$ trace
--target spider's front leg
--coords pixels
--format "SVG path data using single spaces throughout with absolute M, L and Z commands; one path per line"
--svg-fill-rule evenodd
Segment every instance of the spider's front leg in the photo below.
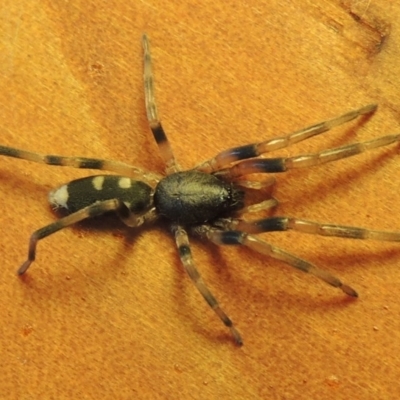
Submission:
M 309 263 L 279 249 L 249 234 L 258 234 L 268 232 L 279 232 L 291 230 L 301 233 L 305 233 L 315 235 L 336 237 L 365 240 L 376 240 L 383 241 L 400 242 L 400 232 L 392 231 L 381 231 L 349 226 L 333 224 L 325 224 L 298 218 L 275 216 L 257 220 L 249 221 L 237 218 L 225 218 L 214 221 L 215 227 L 204 226 L 195 228 L 194 231 L 201 236 L 207 238 L 217 244 L 222 245 L 242 244 L 255 250 L 281 260 L 305 272 L 309 272 L 335 287 L 339 287 L 346 293 L 352 296 L 357 296 L 356 292 L 351 288 L 346 285 L 341 284 L 339 280 L 326 272 L 321 270 Z
M 257 158 L 240 162 L 228 168 L 217 171 L 215 175 L 229 179 L 234 179 L 243 176 L 256 173 L 276 173 L 285 172 L 291 169 L 304 168 L 320 165 L 346 158 L 377 148 L 389 145 L 400 141 L 400 134 L 395 134 L 379 137 L 375 139 L 363 142 L 355 143 L 335 148 L 324 150 L 320 152 L 284 158 L 273 158 L 259 159 Z
M 272 232 L 293 230 L 302 233 L 324 236 L 329 236 L 355 239 L 368 240 L 391 241 L 396 242 L 400 241 L 400 232 L 392 231 L 383 231 L 373 230 L 357 227 L 333 224 L 326 224 L 298 218 L 290 217 L 283 217 L 276 216 L 252 221 L 248 221 L 240 219 L 232 218 L 221 219 L 216 221 L 217 226 L 229 231 L 235 230 L 242 231 L 253 234 L 257 234 L 265 232 Z
M 237 344 L 241 346 L 243 342 L 240 334 L 234 326 L 232 321 L 223 310 L 216 299 L 207 286 L 196 267 L 193 260 L 187 233 L 181 226 L 173 224 L 172 228 L 181 261 L 186 271 L 198 290 L 211 308 L 212 308 L 221 320 L 230 330 Z
M 353 110 L 342 115 L 307 127 L 294 132 L 287 135 L 278 137 L 261 142 L 242 146 L 226 150 L 218 154 L 213 158 L 202 163 L 195 168 L 200 171 L 210 173 L 224 169 L 229 167 L 231 163 L 251 158 L 259 157 L 260 155 L 284 148 L 307 139 L 313 137 L 352 120 L 359 116 L 369 114 L 375 111 L 377 107 L 374 103 L 356 110 Z M 267 172 L 265 171 L 256 171 L 259 172 Z
M 347 285 L 342 283 L 338 278 L 308 262 L 299 258 L 248 233 L 236 230 L 229 230 L 225 231 L 208 225 L 202 225 L 193 229 L 193 232 L 204 238 L 206 238 L 218 245 L 242 245 L 260 253 L 282 261 L 287 264 L 295 268 L 313 275 L 334 287 L 339 288 L 348 295 L 354 297 L 358 297 L 357 293 L 354 289 Z

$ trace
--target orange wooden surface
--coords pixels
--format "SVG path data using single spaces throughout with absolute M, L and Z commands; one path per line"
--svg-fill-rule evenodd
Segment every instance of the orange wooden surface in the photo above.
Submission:
M 171 235 L 162 226 L 131 231 L 110 218 L 63 231 L 39 243 L 37 260 L 22 280 L 14 272 L 25 258 L 30 232 L 54 220 L 46 200 L 48 189 L 85 175 L 87 171 L 45 166 L 0 157 L 1 288 L 0 399 L 131 399 L 135 398 L 254 399 L 395 399 L 400 391 L 400 252 L 397 244 L 314 237 L 290 233 L 263 234 L 264 238 L 332 272 L 357 289 L 361 297 L 354 302 L 337 290 L 280 263 L 239 248 L 219 248 L 194 241 L 193 250 L 199 269 L 244 337 L 244 347 L 236 348 L 226 329 L 207 306 L 181 268 Z M 179 163 L 186 169 L 215 154 L 219 150 L 280 135 L 372 102 L 379 102 L 379 111 L 366 122 L 356 122 L 278 153 L 284 156 L 310 152 L 399 131 L 400 31 L 400 4 L 386 0 L 350 1 L 201 1 L 97 1 L 4 0 L 0 6 L 0 114 L 1 144 L 47 153 L 101 157 L 122 160 L 161 173 L 162 164 L 146 122 L 143 102 L 141 32 L 147 32 L 151 39 L 159 110 Z M 398 146 L 390 146 L 349 160 L 279 176 L 275 194 L 281 200 L 279 214 L 387 230 L 400 229 Z

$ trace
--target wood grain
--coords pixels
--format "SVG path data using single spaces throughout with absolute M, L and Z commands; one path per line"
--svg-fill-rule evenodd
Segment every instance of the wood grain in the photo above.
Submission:
M 131 399 L 135 398 L 230 399 L 390 399 L 399 395 L 400 314 L 400 252 L 397 244 L 319 238 L 291 233 L 262 235 L 265 239 L 331 271 L 360 292 L 360 299 L 353 301 L 320 282 L 279 263 L 239 248 L 220 248 L 193 240 L 193 249 L 199 269 L 243 335 L 245 345 L 239 349 L 182 271 L 170 233 L 162 225 L 132 232 L 111 218 L 67 229 L 39 243 L 37 260 L 22 280 L 14 273 L 25 257 L 30 233 L 55 219 L 47 204 L 47 190 L 89 173 L 67 168 L 42 166 L 3 157 L 0 161 L 0 182 L 2 278 L 0 284 L 2 311 L 0 343 L 0 397 L 10 399 Z M 159 110 L 179 163 L 186 169 L 226 148 L 277 136 L 372 102 L 380 103 L 378 112 L 367 121 L 358 121 L 278 153 L 284 155 L 306 153 L 399 131 L 399 100 L 400 4 L 385 0 L 357 1 L 202 1 L 97 1 L 4 0 L 0 8 L 0 114 L 1 144 L 52 154 L 101 157 L 123 161 L 162 173 L 162 164 L 146 122 L 143 102 L 141 33 L 146 31 L 151 39 Z M 398 147 L 394 146 L 333 164 L 280 175 L 275 193 L 281 203 L 278 214 L 387 230 L 400 229 Z

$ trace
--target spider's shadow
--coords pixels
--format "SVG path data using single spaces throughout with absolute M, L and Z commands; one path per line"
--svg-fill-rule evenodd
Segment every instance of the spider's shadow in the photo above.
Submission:
M 125 226 L 116 216 L 105 215 L 101 218 L 96 218 L 81 222 L 72 227 L 73 230 L 80 230 L 121 232 L 121 234 L 124 238 L 124 250 L 131 249 L 135 240 L 148 227 L 142 227 L 133 229 Z M 234 289 L 230 290 L 232 297 L 238 294 L 237 289 L 241 287 L 236 283 L 239 278 L 237 274 L 233 275 L 229 268 L 223 255 L 218 246 L 211 246 L 208 244 L 204 244 L 207 248 L 207 252 L 212 247 L 211 258 L 209 264 L 217 264 L 222 275 L 221 280 L 228 283 L 235 282 Z M 372 172 L 382 165 L 382 159 L 387 159 L 387 152 L 377 157 L 373 163 L 368 162 L 368 168 L 355 169 L 353 168 L 350 174 L 346 174 L 346 181 L 344 185 L 342 178 L 338 177 L 330 182 L 330 189 L 336 191 L 340 188 L 342 191 L 355 180 L 361 176 Z M 318 185 L 310 189 L 306 187 L 307 196 L 301 197 L 303 202 L 310 204 L 323 198 L 329 195 L 329 190 L 325 195 Z M 318 299 L 322 307 L 335 307 L 350 303 L 347 297 L 340 294 L 340 297 Z M 294 295 L 287 291 L 285 295 L 292 298 L 295 296 L 293 303 L 309 311 L 309 305 L 310 297 L 305 294 L 304 296 Z M 266 256 L 255 253 L 247 248 L 240 247 L 241 257 L 245 256 L 257 260 L 261 264 L 266 262 Z M 302 179 L 310 173 L 316 173 L 309 170 L 298 170 L 289 172 L 284 179 Z M 359 259 L 358 255 L 353 254 L 351 255 L 344 255 L 339 258 L 335 257 L 335 262 L 350 264 L 354 265 Z M 127 251 L 118 251 L 116 254 L 116 264 L 125 264 L 126 259 L 132 256 L 131 252 Z M 264 302 L 271 302 L 271 296 L 260 290 L 257 294 L 257 298 Z M 351 131 L 357 130 L 362 122 L 364 122 L 365 118 L 356 127 L 352 127 Z M 269 259 L 268 264 L 279 264 L 275 260 Z M 212 335 L 212 331 L 208 329 L 204 329 L 207 334 Z M 313 297 L 312 302 L 313 308 L 315 308 L 316 302 Z M 200 241 L 196 240 L 192 242 L 202 246 Z M 23 193 L 26 194 L 27 185 L 24 185 Z M 176 261 L 180 266 L 178 253 L 176 257 Z M 383 256 L 375 254 L 372 256 L 381 258 Z M 197 328 L 196 319 L 193 319 L 193 323 Z M 168 234 L 168 229 L 165 229 L 165 234 Z M 184 272 L 178 275 L 185 276 Z M 382 254 L 388 254 L 387 250 Z M 183 306 L 184 302 L 178 304 Z M 348 130 L 345 137 L 348 137 Z M 394 252 L 390 250 L 390 255 Z M 109 271 L 114 271 L 111 267 Z M 173 245 L 173 239 L 170 244 Z
M 319 180 L 315 179 L 312 185 L 308 185 L 300 188 L 295 191 L 301 190 L 302 194 L 291 196 L 291 198 L 301 198 L 301 201 L 304 206 L 309 205 L 316 204 L 329 196 L 331 192 L 346 194 L 357 181 L 368 175 L 373 174 L 380 169 L 385 162 L 388 162 L 392 155 L 397 154 L 399 149 L 395 148 L 375 156 L 373 160 L 363 161 L 356 167 L 352 166 L 348 167 L 344 173 L 346 178 L 344 180 L 343 175 L 337 175 L 329 180 L 329 183 L 326 182 L 326 178 Z M 283 194 L 294 191 L 291 183 L 293 180 L 297 182 L 303 180 L 312 175 L 317 176 L 317 171 L 308 171 L 304 174 L 305 171 L 291 171 L 283 178 L 277 179 L 277 184 L 275 190 L 279 190 Z M 284 203 L 290 203 L 290 199 L 288 201 Z M 323 168 L 324 166 L 318 167 Z
M 264 255 L 253 251 L 243 246 L 236 246 L 232 251 L 240 251 L 237 264 L 239 264 L 242 257 L 254 262 L 253 270 L 259 269 L 256 273 L 258 281 L 269 280 L 268 273 L 272 267 L 278 273 L 287 276 L 296 275 L 296 281 L 301 280 L 306 285 L 320 285 L 321 289 L 326 291 L 326 296 L 310 297 L 306 288 L 302 293 L 298 292 L 294 293 L 290 291 L 290 285 L 299 283 L 290 282 L 291 278 L 288 278 L 289 284 L 286 289 L 279 289 L 279 301 L 283 300 L 280 295 L 284 292 L 286 297 L 296 299 L 295 303 L 300 307 L 307 309 L 311 300 L 314 308 L 318 304 L 322 307 L 336 308 L 355 300 L 339 290 L 331 287 L 313 276 L 297 270 L 281 261 L 275 260 Z M 331 255 L 325 250 L 330 247 L 330 242 L 338 238 L 320 238 L 324 240 L 317 245 L 320 250 L 313 251 L 312 261 L 320 268 L 328 270 L 333 273 L 340 275 L 341 266 L 355 268 L 363 272 L 367 268 L 373 268 L 373 264 L 378 264 L 384 260 L 400 257 L 400 249 L 397 243 L 386 243 L 381 250 L 372 249 L 368 251 L 366 244 L 360 243 L 362 249 L 346 253 Z M 226 260 L 223 246 L 212 245 L 206 248 L 206 244 L 201 242 L 196 245 L 204 246 L 210 259 L 209 264 L 218 265 L 218 274 L 225 287 L 231 287 L 229 291 L 229 298 L 240 296 L 240 292 L 246 293 L 249 284 L 244 275 L 240 274 L 240 268 L 236 267 L 234 273 Z M 255 289 L 254 298 L 262 304 L 268 303 L 271 299 L 271 293 L 262 284 L 263 288 Z M 274 235 L 283 235 L 286 233 L 274 233 Z M 349 239 L 342 239 L 342 244 Z M 368 266 L 362 260 L 367 260 Z M 232 288 L 228 283 L 232 282 Z M 328 266 L 335 266 L 333 269 Z M 392 268 L 396 268 L 395 263 Z
M 222 291 L 225 295 L 225 301 L 221 305 L 229 315 L 240 324 L 239 318 L 235 318 L 235 310 L 242 309 L 242 311 L 248 308 L 242 305 L 251 302 L 258 310 L 268 309 L 273 315 L 289 306 L 291 310 L 299 310 L 305 315 L 317 312 L 322 313 L 352 305 L 355 299 L 345 295 L 345 294 L 330 287 L 307 274 L 299 272 L 296 280 L 304 280 L 304 285 L 321 285 L 322 289 L 326 291 L 326 295 L 320 296 L 310 295 L 306 289 L 302 292 L 291 292 L 291 285 L 299 286 L 290 277 L 298 271 L 294 271 L 287 265 L 246 248 L 237 246 L 234 251 L 240 251 L 240 257 L 237 258 L 240 265 L 240 258 L 245 257 L 249 259 L 254 259 L 254 268 L 261 268 L 255 275 L 259 276 L 258 281 L 266 280 L 256 290 L 246 278 L 235 267 L 235 272 L 229 266 L 223 247 L 214 245 L 198 240 L 193 240 L 194 247 L 199 247 L 206 253 L 209 260 L 206 264 L 216 266 L 219 277 L 213 280 L 204 278 L 214 294 L 219 298 Z M 190 329 L 208 337 L 213 341 L 217 340 L 224 343 L 232 341 L 230 334 L 221 328 L 220 333 L 216 335 L 215 330 L 220 326 L 215 319 L 215 329 L 209 327 L 213 320 L 210 314 L 210 320 L 206 325 L 200 324 L 192 310 L 188 310 L 188 305 L 186 301 L 180 301 L 175 303 L 181 314 L 187 315 L 185 323 L 190 319 Z M 275 285 L 267 282 L 269 278 L 268 270 L 264 267 L 267 262 L 268 268 L 281 269 L 278 273 L 289 276 L 288 280 L 289 284 L 272 293 L 264 287 Z M 191 284 L 182 271 L 179 275 L 179 282 L 175 283 L 176 298 L 181 299 L 185 297 L 185 291 L 193 289 Z M 348 256 L 347 263 L 350 258 L 357 261 L 358 255 Z M 201 265 L 197 262 L 200 272 L 202 272 Z M 212 272 L 201 274 L 209 276 Z M 194 255 L 196 263 L 196 249 Z M 249 297 L 250 290 L 251 288 L 251 297 Z
M 313 177 L 314 184 L 302 187 L 303 194 L 299 196 L 291 196 L 291 198 L 300 198 L 303 205 L 307 204 L 311 205 L 316 203 L 327 197 L 332 191 L 346 193 L 355 181 L 369 174 L 374 174 L 385 163 L 398 153 L 399 145 L 390 148 L 384 147 L 374 151 L 370 151 L 364 154 L 364 157 L 368 157 L 368 160 L 356 161 L 358 166 L 352 165 L 341 174 L 337 174 L 327 182 L 326 177 L 322 180 L 317 180 L 318 171 L 324 168 L 329 171 L 330 165 L 338 163 L 351 164 L 353 159 L 358 160 L 360 156 L 363 157 L 363 154 L 356 155 L 348 159 L 338 160 L 332 163 L 328 163 L 324 165 L 291 170 L 283 174 L 276 175 L 277 181 L 275 189 L 280 188 L 281 193 L 291 193 L 293 189 L 292 181 L 299 182 L 307 181 L 309 177 Z M 354 138 L 359 130 L 373 115 L 365 115 L 352 126 L 346 129 L 340 137 L 334 139 L 332 143 L 329 147 L 330 149 L 352 143 L 357 143 L 353 140 L 349 141 L 349 138 Z M 377 154 L 373 153 L 380 150 L 381 152 Z M 329 131 L 322 135 L 329 135 Z M 297 191 L 299 185 L 295 185 Z M 343 175 L 345 173 L 345 180 Z
M 85 237 L 86 233 L 91 235 L 104 234 L 112 236 L 111 240 L 116 240 L 120 242 L 121 246 L 115 250 L 115 254 L 108 257 L 103 262 L 101 259 L 96 267 L 96 274 L 91 275 L 90 266 L 90 262 L 84 264 L 84 268 L 76 270 L 74 274 L 79 275 L 79 279 L 86 278 L 93 281 L 93 276 L 98 276 L 100 268 L 102 280 L 97 280 L 96 284 L 101 285 L 102 281 L 105 285 L 108 279 L 115 275 L 117 269 L 123 270 L 128 264 L 127 259 L 133 257 L 134 248 L 134 244 L 138 237 L 142 235 L 147 227 L 142 227 L 132 228 L 127 226 L 114 214 L 111 212 L 98 217 L 87 219 L 67 227 L 62 230 L 69 230 L 76 236 L 71 240 L 77 240 L 81 237 Z M 49 214 L 53 216 L 52 220 L 46 221 L 47 225 L 68 214 L 60 210 L 54 212 L 49 206 Z M 21 280 L 30 285 L 34 285 L 35 280 L 34 275 L 29 273 L 20 276 Z M 65 272 L 56 275 L 61 281 L 65 281 Z M 94 252 L 96 248 L 87 247 L 88 252 Z M 57 232 L 56 235 L 62 234 L 62 232 Z M 86 259 L 90 260 L 90 256 Z M 52 278 L 54 281 L 54 274 Z

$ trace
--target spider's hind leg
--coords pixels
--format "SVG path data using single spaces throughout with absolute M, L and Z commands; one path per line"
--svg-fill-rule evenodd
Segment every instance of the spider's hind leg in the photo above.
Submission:
M 117 173 L 126 176 L 144 181 L 154 187 L 163 176 L 150 172 L 141 169 L 122 162 L 110 160 L 93 158 L 64 156 L 43 154 L 15 148 L 0 145 L 0 155 L 10 157 L 21 159 L 41 164 L 45 164 L 53 166 L 72 167 L 72 168 L 87 169 L 104 170 Z
M 144 81 L 145 102 L 147 118 L 154 138 L 159 148 L 163 160 L 166 166 L 166 171 L 167 175 L 174 172 L 178 172 L 179 168 L 173 153 L 172 148 L 160 121 L 156 104 L 152 63 L 149 40 L 145 33 L 142 37 L 142 42 L 144 54 L 144 73 L 143 77 Z
M 124 215 L 129 214 L 129 211 L 123 202 L 117 199 L 112 199 L 96 203 L 82 209 L 64 217 L 56 221 L 37 230 L 31 235 L 29 243 L 28 258 L 20 267 L 17 272 L 20 275 L 24 274 L 35 259 L 36 255 L 36 248 L 39 240 L 43 239 L 60 230 L 83 220 L 105 214 L 106 212 L 113 211 L 119 212 Z

